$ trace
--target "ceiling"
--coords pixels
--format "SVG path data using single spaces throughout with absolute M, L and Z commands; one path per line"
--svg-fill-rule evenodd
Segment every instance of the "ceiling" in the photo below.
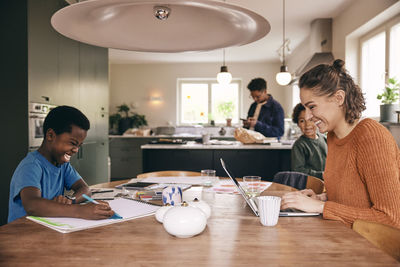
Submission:
M 271 30 L 264 38 L 252 43 L 238 47 L 230 47 L 225 49 L 227 63 L 232 62 L 279 62 L 279 57 L 277 50 L 281 47 L 283 35 L 282 22 L 283 18 L 282 9 L 282 1 L 278 0 L 228 0 L 227 3 L 237 5 L 253 11 L 261 15 L 267 19 L 271 26 Z M 314 19 L 323 18 L 334 18 L 349 6 L 357 0 L 286 0 L 286 38 L 290 39 L 290 49 L 294 50 L 300 43 L 306 39 L 310 32 L 310 24 Z M 139 52 L 111 49 L 109 49 L 109 57 L 110 63 L 121 64 L 189 62 L 222 62 L 222 49 L 205 52 L 162 53 Z

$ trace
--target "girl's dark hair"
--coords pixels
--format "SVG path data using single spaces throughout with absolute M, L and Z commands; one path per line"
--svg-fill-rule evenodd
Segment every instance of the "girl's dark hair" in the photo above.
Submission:
M 301 112 L 305 110 L 305 107 L 300 103 L 299 103 L 294 107 L 292 115 L 292 121 L 297 124 L 298 122 L 298 118 Z
M 345 93 L 345 101 L 343 105 L 343 108 L 345 112 L 345 118 L 348 123 L 352 124 L 355 120 L 360 118 L 362 111 L 366 109 L 364 96 L 359 86 L 355 84 L 353 80 L 344 67 L 344 61 L 338 59 L 333 62 L 333 65 L 321 64 L 313 68 L 302 75 L 299 81 L 299 87 L 302 88 L 311 89 L 317 96 L 332 96 L 339 90 L 343 90 Z
M 58 106 L 50 111 L 46 117 L 44 121 L 43 128 L 44 135 L 46 135 L 47 130 L 51 128 L 57 135 L 66 132 L 70 133 L 72 129 L 72 125 L 78 126 L 80 128 L 86 131 L 90 129 L 90 123 L 87 117 L 79 110 L 73 107 L 69 106 Z

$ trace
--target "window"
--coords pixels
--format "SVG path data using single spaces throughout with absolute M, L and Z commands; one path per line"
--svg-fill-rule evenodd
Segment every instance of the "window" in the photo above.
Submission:
M 389 22 L 377 29 L 369 33 L 360 39 L 361 53 L 361 87 L 365 96 L 366 104 L 366 109 L 363 113 L 363 116 L 370 117 L 379 117 L 381 101 L 377 99 L 377 95 L 382 92 L 383 89 L 388 78 L 394 77 L 398 80 L 400 80 L 400 64 L 398 63 L 400 60 L 400 19 L 398 16 L 397 18 Z
M 213 120 L 217 123 L 226 123 L 226 118 L 232 118 L 232 123 L 238 123 L 239 119 L 240 96 L 241 84 L 240 80 L 234 80 L 228 85 L 221 85 L 216 82 L 216 80 L 190 79 L 178 79 L 178 119 L 177 117 L 178 124 L 208 124 Z

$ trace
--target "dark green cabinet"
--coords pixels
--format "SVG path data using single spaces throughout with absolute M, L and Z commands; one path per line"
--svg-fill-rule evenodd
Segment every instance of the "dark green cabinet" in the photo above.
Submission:
M 222 158 L 228 166 L 233 175 L 237 177 L 242 177 L 248 175 L 252 175 L 261 176 L 263 180 L 271 181 L 274 175 L 280 171 L 289 171 L 291 167 L 290 149 L 200 149 L 143 149 L 143 172 L 149 172 L 167 170 L 176 170 L 199 171 L 203 169 L 215 169 L 218 176 L 226 177 L 227 176 L 220 163 L 220 158 Z

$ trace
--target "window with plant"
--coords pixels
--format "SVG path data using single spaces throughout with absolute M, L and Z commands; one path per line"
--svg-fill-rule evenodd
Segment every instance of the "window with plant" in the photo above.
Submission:
M 213 121 L 218 124 L 225 124 L 227 118 L 231 118 L 233 123 L 238 123 L 239 119 L 240 96 L 241 84 L 240 80 L 233 80 L 229 85 L 221 85 L 216 82 L 216 80 L 182 79 L 178 79 L 178 104 L 177 108 L 178 112 L 178 124 L 209 124 Z

